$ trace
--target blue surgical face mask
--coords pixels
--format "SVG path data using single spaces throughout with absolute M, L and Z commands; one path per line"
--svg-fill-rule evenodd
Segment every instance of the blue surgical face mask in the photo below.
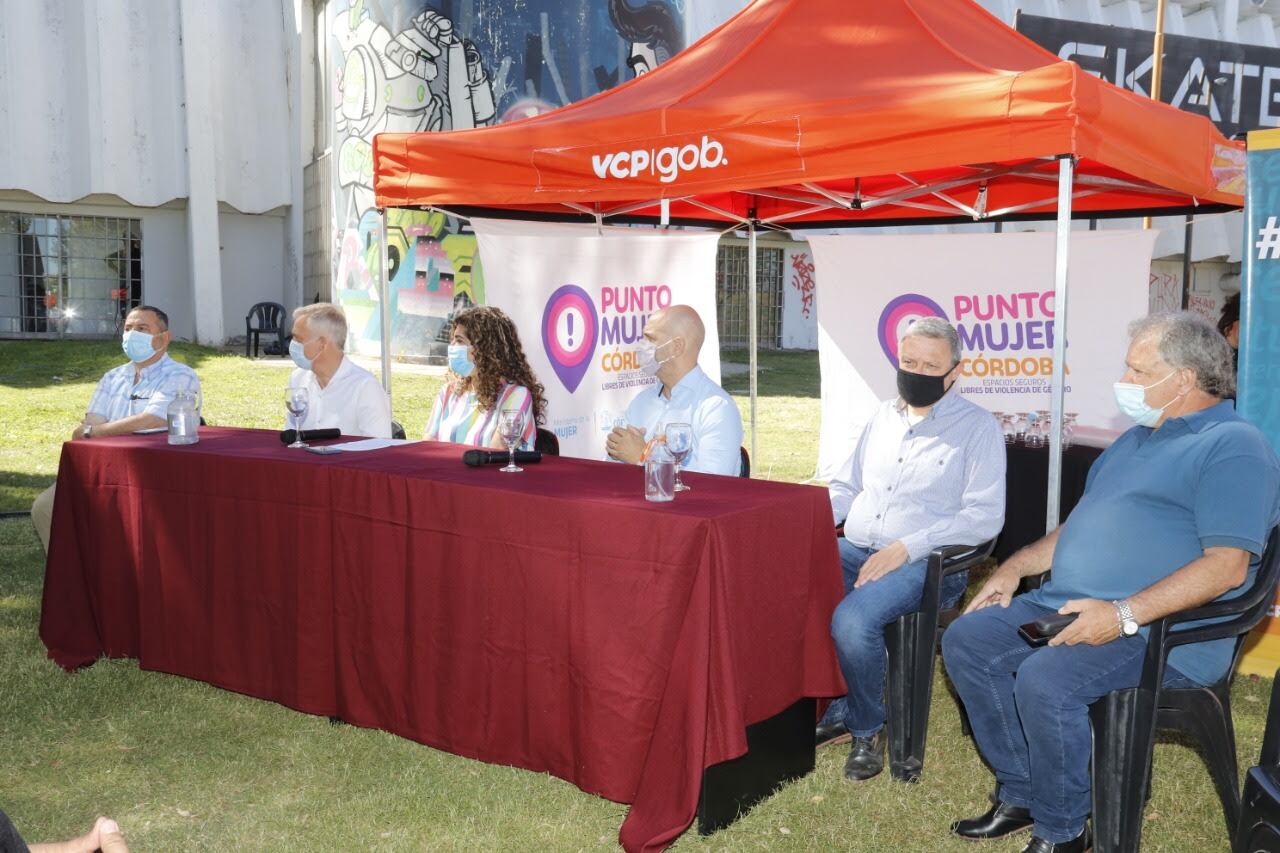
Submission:
M 1148 386 L 1144 386 L 1134 383 L 1114 382 L 1114 394 L 1118 406 L 1122 412 L 1140 426 L 1153 427 L 1158 423 L 1163 411 L 1184 395 L 1180 394 L 1160 408 L 1151 407 L 1145 400 L 1145 392 L 1165 381 L 1177 371 L 1171 371 L 1167 376 Z
M 152 345 L 153 334 L 134 329 L 123 334 L 122 341 L 122 349 L 132 363 L 142 363 L 154 356 L 156 352 Z
M 449 344 L 448 349 L 449 368 L 456 374 L 464 378 L 469 377 L 476 367 L 469 357 L 469 345 L 459 344 Z
M 313 360 L 309 359 L 305 356 L 305 346 L 296 339 L 290 341 L 289 350 L 289 354 L 296 365 L 300 368 L 306 370 L 312 370 Z

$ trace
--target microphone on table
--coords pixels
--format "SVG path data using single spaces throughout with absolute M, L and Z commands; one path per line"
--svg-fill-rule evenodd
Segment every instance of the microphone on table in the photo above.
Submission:
M 509 455 L 507 451 L 473 449 L 465 451 L 461 459 L 467 466 L 476 467 L 489 464 L 506 464 L 509 460 Z M 520 464 L 527 464 L 540 463 L 543 454 L 538 451 L 527 451 L 521 450 L 515 452 L 515 463 Z
M 293 429 L 287 429 L 280 432 L 280 439 L 282 443 L 288 445 L 299 439 L 306 441 L 318 441 L 342 437 L 339 428 L 325 428 L 323 429 L 313 429 L 300 431 Z

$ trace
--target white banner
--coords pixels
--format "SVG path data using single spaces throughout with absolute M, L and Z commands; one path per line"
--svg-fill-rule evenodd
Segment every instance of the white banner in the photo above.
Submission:
M 483 266 L 487 303 L 505 310 L 516 323 L 529 363 L 545 388 L 548 402 L 546 427 L 556 433 L 563 455 L 585 458 L 605 458 L 605 437 L 638 391 L 658 381 L 638 371 L 636 346 L 648 315 L 673 303 L 691 305 L 707 327 L 699 364 L 712 380 L 720 380 L 719 346 L 716 325 L 715 284 L 716 233 L 687 233 L 634 228 L 473 219 Z
M 823 404 L 817 477 L 824 480 L 848 457 L 864 423 L 880 400 L 896 397 L 897 342 L 902 331 L 920 316 L 942 316 L 958 328 L 962 347 L 961 394 L 992 411 L 1012 413 L 1048 410 L 1054 332 L 1054 233 L 1029 232 L 1011 234 L 811 237 L 820 286 L 817 300 Z M 1151 256 L 1158 231 L 1073 232 L 1070 238 L 1066 412 L 1078 413 L 1080 426 L 1118 431 L 1129 425 L 1116 409 L 1111 385 L 1123 375 L 1128 321 L 1146 315 Z

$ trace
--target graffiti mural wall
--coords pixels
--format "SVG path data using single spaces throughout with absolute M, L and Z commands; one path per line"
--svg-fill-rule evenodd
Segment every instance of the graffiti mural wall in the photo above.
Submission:
M 334 126 L 334 295 L 346 310 L 358 352 L 377 353 L 381 332 L 378 305 L 378 218 L 372 188 L 372 139 L 379 132 L 423 132 L 470 128 L 525 118 L 586 97 L 653 69 L 684 47 L 684 0 L 378 0 L 331 0 L 328 7 L 331 64 L 328 70 Z M 393 355 L 443 360 L 449 319 L 456 308 L 485 301 L 484 278 L 474 236 L 465 222 L 437 213 L 392 209 L 387 220 Z

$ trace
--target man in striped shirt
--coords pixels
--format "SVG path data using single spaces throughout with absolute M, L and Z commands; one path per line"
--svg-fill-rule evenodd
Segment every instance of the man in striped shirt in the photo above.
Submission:
M 928 554 L 944 545 L 977 545 L 996 536 L 1004 523 L 1006 451 L 1001 430 L 992 414 L 951 391 L 959 375 L 960 345 L 956 330 L 943 318 L 918 319 L 899 341 L 898 398 L 882 403 L 863 430 L 853 453 L 829 484 L 834 521 L 845 526 L 840 551 L 846 596 L 832 616 L 832 632 L 849 695 L 833 703 L 816 730 L 819 746 L 852 737 L 853 744 L 843 772 L 849 781 L 864 781 L 883 771 L 886 713 L 883 696 L 886 671 L 885 626 L 920 606 Z M 951 606 L 965 590 L 967 572 L 946 577 L 940 594 L 944 606 Z
M 125 319 L 122 348 L 130 361 L 107 372 L 98 383 L 82 421 L 72 433 L 71 440 L 90 440 L 105 436 L 124 435 L 140 430 L 166 427 L 166 408 L 180 391 L 193 395 L 199 405 L 200 382 L 193 369 L 172 359 L 166 352 L 172 337 L 166 312 L 151 306 L 140 306 L 131 310 Z M 46 551 L 48 550 L 54 502 L 55 487 L 51 486 L 36 498 L 31 511 L 32 520 Z

